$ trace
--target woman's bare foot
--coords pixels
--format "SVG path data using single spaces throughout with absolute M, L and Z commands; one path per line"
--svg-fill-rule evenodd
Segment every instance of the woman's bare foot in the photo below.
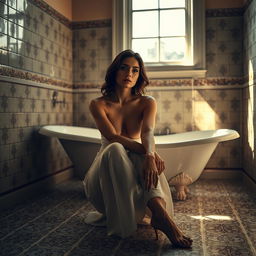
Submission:
M 192 239 L 184 235 L 181 230 L 180 230 L 166 211 L 164 206 L 163 199 L 159 198 L 152 198 L 148 203 L 149 208 L 152 212 L 151 224 L 154 229 L 157 230 L 161 230 L 169 239 L 173 245 L 173 246 L 181 248 L 191 248 L 192 244 Z
M 168 238 L 171 242 L 174 247 L 185 248 L 191 248 L 192 244 L 192 239 L 184 235 L 179 229 L 176 225 L 167 214 L 166 218 L 160 218 L 158 219 L 154 217 L 152 217 L 151 222 L 152 227 L 156 230 L 161 230 Z

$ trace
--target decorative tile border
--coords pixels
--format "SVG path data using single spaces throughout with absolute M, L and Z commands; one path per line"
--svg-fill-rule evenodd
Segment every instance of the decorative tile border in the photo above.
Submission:
M 179 87 L 204 86 L 240 86 L 248 84 L 248 78 L 238 77 L 240 78 L 234 78 L 213 78 L 191 79 L 187 79 L 151 80 L 150 83 L 150 87 L 174 87 L 178 88 Z M 78 89 L 91 89 L 100 88 L 103 82 L 104 81 L 95 83 L 92 82 L 88 83 L 70 84 L 62 81 L 50 78 L 30 72 L 16 69 L 5 66 L 0 65 L 0 75 L 14 78 L 23 79 L 36 82 L 45 84 L 58 86 L 64 88 L 70 88 L 75 90 Z
M 232 86 L 235 87 L 244 85 L 245 81 L 245 79 L 241 77 L 242 78 L 216 78 L 194 79 L 184 79 L 154 80 L 150 80 L 150 86 L 148 87 L 157 87 L 161 88 L 166 87 L 173 87 L 177 88 L 181 87 L 184 88 L 194 86 L 198 87 L 201 86 L 212 86 L 216 87 L 219 86 L 228 87 Z M 101 83 L 87 83 L 75 84 L 73 85 L 73 89 L 85 89 L 100 88 L 103 82 Z
M 199 79 L 195 79 L 194 82 L 194 86 L 219 86 L 236 85 L 243 85 L 245 82 L 244 78 L 240 77 L 238 78 L 234 78 L 230 77 L 232 78 L 213 78 Z
M 71 28 L 73 29 L 71 30 L 77 29 L 81 29 L 94 28 L 111 27 L 112 25 L 112 20 L 110 19 L 103 19 L 105 20 L 100 20 L 86 21 L 76 22 L 72 22 Z
M 212 17 L 228 17 L 239 16 L 243 16 L 244 12 L 244 8 L 221 8 L 217 9 L 206 9 L 206 16 L 207 18 Z
M 73 89 L 96 89 L 101 88 L 101 87 L 103 83 L 103 82 L 101 83 L 89 83 L 77 84 L 73 84 Z
M 187 87 L 185 86 L 192 86 L 192 79 L 170 79 L 168 80 L 150 80 L 150 86 L 157 86 L 155 87 L 164 86 L 173 86 L 178 87 L 183 86 Z
M 42 10 L 66 26 L 70 28 L 71 28 L 71 21 L 69 20 L 64 16 L 54 9 L 52 7 L 42 0 L 29 0 L 30 2 Z
M 256 78 L 250 77 L 247 75 L 244 77 L 244 84 L 245 88 L 247 86 L 255 85 L 256 83 Z
M 14 78 L 23 79 L 40 83 L 44 83 L 45 84 L 58 86 L 64 88 L 72 88 L 72 84 L 67 83 L 59 80 L 54 79 L 40 75 L 30 72 L 16 69 L 0 65 L 0 75 Z

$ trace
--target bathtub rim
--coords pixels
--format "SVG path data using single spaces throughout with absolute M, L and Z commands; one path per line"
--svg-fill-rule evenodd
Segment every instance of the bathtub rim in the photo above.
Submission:
M 239 133 L 237 131 L 230 129 L 215 129 L 217 130 L 212 130 L 192 131 L 174 134 L 166 135 L 155 135 L 156 148 L 171 148 L 196 145 L 201 144 L 217 143 L 236 139 L 240 137 Z M 101 136 L 99 131 L 95 128 L 91 128 L 75 126 L 59 125 L 48 125 L 40 127 L 39 131 L 40 134 L 51 137 L 56 137 L 60 139 L 64 139 L 74 141 L 86 142 L 91 143 L 101 144 Z M 215 131 L 222 131 L 227 133 L 220 135 L 222 134 L 212 137 L 208 137 L 199 139 L 195 139 L 190 141 L 174 142 L 166 142 L 164 143 L 160 142 L 158 138 L 162 137 L 169 138 L 174 138 L 178 136 L 182 136 L 182 134 L 186 134 L 206 132 L 213 132 Z M 95 132 L 95 136 L 93 137 L 88 136 L 84 135 L 67 134 L 52 129 L 54 128 L 74 128 L 87 129 Z

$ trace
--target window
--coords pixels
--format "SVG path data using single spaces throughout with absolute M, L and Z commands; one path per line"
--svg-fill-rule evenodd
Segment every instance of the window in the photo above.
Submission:
M 114 0 L 113 17 L 113 58 L 121 51 L 125 49 L 131 49 L 141 54 L 145 63 L 149 76 L 153 78 L 186 77 L 204 76 L 206 71 L 205 68 L 205 29 L 204 24 L 205 20 L 204 9 L 204 0 Z

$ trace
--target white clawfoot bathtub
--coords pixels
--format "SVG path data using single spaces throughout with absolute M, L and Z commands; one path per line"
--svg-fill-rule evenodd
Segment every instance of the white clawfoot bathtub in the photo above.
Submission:
M 219 130 L 196 131 L 167 135 L 161 135 L 155 136 L 156 147 L 159 154 L 164 159 L 166 168 L 165 173 L 167 179 L 171 185 L 180 186 L 187 185 L 197 180 L 202 172 L 219 142 L 231 140 L 239 138 L 239 134 L 235 130 L 227 129 L 217 129 Z M 82 179 L 83 179 L 86 173 L 100 148 L 101 138 L 100 132 L 96 129 L 71 126 L 57 125 L 43 126 L 39 131 L 39 133 L 47 136 L 58 138 L 69 156 L 75 167 L 75 175 Z

